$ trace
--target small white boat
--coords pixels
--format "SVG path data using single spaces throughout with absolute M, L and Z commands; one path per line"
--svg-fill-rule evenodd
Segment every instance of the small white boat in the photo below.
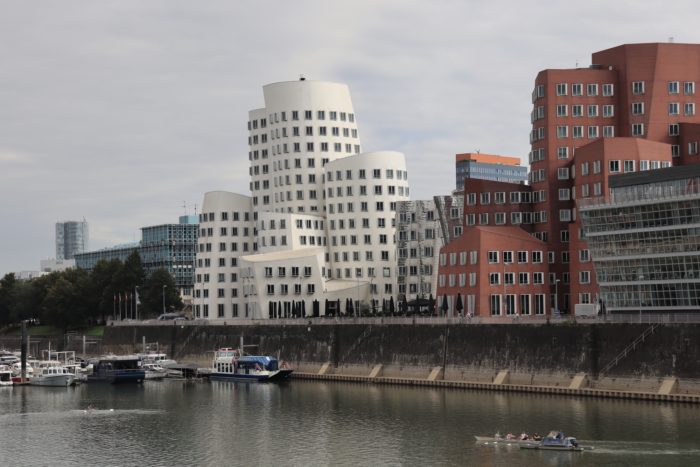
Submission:
M 8 366 L 4 365 L 0 367 L 0 387 L 5 386 L 13 386 L 12 376 L 13 378 L 13 370 Z
M 288 378 L 293 371 L 284 361 L 280 362 L 275 358 L 271 356 L 257 355 L 244 355 L 240 349 L 226 348 L 222 348 L 215 351 L 210 376 L 210 380 L 221 380 L 225 381 L 232 380 L 256 382 L 270 382 L 284 380 Z
M 170 365 L 174 365 L 178 363 L 174 359 L 169 359 L 165 353 L 149 352 L 151 353 L 146 353 L 138 354 L 144 364 L 151 363 L 159 365 L 166 368 Z
M 165 378 L 168 374 L 168 370 L 157 364 L 153 363 L 145 363 L 141 365 L 145 373 L 145 380 L 157 380 Z
M 65 367 L 58 365 L 51 365 L 42 368 L 40 373 L 32 378 L 29 382 L 30 385 L 41 386 L 64 387 L 72 385 L 75 383 L 75 375 L 69 372 Z

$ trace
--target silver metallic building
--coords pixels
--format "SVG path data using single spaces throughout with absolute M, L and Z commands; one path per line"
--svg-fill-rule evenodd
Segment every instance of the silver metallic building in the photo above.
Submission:
M 608 197 L 579 200 L 579 210 L 600 286 L 602 303 L 608 313 L 641 312 L 700 312 L 700 164 L 696 164 L 613 176 L 609 180 L 611 192 Z

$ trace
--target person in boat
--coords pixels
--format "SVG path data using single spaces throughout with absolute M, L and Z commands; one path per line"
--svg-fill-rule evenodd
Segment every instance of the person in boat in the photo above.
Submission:
M 529 438 L 528 434 L 526 433 L 521 433 L 520 438 L 518 439 L 525 441 L 523 440 L 528 440 Z
M 507 440 L 511 440 L 515 439 L 515 437 L 512 433 L 508 433 L 506 437 Z
M 541 441 L 542 439 L 541 435 L 540 435 L 537 433 L 534 434 L 532 439 L 536 441 Z
M 501 432 L 496 432 L 494 436 L 494 439 L 498 440 L 502 439 L 502 437 L 500 433 Z

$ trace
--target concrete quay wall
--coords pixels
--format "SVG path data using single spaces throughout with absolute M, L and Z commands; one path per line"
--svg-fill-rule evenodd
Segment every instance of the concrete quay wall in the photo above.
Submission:
M 118 353 L 139 351 L 143 339 L 150 343 L 158 342 L 160 349 L 180 360 L 190 360 L 208 366 L 214 349 L 221 347 L 237 347 L 241 337 L 251 353 L 277 355 L 291 364 L 299 374 L 365 378 L 374 373 L 374 378 L 394 378 L 419 381 L 429 380 L 492 385 L 497 381 L 501 386 L 567 388 L 573 385 L 578 389 L 644 392 L 657 393 L 668 378 L 674 378 L 677 383 L 667 383 L 674 394 L 700 394 L 700 324 L 670 324 L 658 326 L 614 366 L 601 375 L 601 371 L 650 326 L 646 324 L 477 325 L 469 324 L 427 325 L 361 324 L 309 324 L 301 321 L 293 325 L 211 326 L 175 323 L 156 326 L 108 326 L 102 341 L 104 350 Z

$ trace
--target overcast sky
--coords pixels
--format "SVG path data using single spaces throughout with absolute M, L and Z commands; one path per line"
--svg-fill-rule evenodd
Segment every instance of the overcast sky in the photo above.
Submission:
M 478 1 L 208 1 L 143 0 L 95 1 L 0 1 L 0 273 L 38 269 L 40 259 L 55 256 L 54 222 L 86 218 L 90 225 L 91 250 L 139 239 L 141 226 L 177 222 L 177 217 L 200 206 L 204 192 L 219 189 L 248 194 L 246 112 L 262 106 L 262 84 L 297 79 L 301 73 L 309 79 L 344 82 L 350 86 L 364 151 L 398 150 L 406 154 L 413 199 L 448 193 L 454 184 L 454 153 L 477 151 L 527 158 L 531 88 L 540 69 L 588 66 L 592 52 L 631 42 L 700 42 L 697 2 L 615 0 L 576 2 Z

